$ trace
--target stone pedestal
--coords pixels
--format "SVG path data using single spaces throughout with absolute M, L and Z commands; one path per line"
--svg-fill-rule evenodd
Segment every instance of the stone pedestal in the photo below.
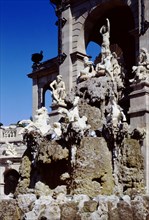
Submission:
M 144 157 L 145 163 L 145 171 L 146 187 L 146 191 L 149 195 L 149 82 L 144 81 L 142 82 L 131 85 L 132 91 L 130 94 L 130 107 L 129 111 L 130 119 L 130 123 L 131 127 L 135 128 L 139 127 L 140 128 L 144 128 L 146 132 L 146 135 L 143 146 L 142 147 L 142 152 Z
M 54 110 L 50 112 L 49 114 L 50 120 L 50 122 L 51 126 L 54 122 L 58 122 L 61 117 L 61 116 L 58 111 L 59 110 Z

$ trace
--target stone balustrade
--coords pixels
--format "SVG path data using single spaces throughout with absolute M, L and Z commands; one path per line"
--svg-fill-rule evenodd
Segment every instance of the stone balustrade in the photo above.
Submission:
M 22 135 L 20 134 L 19 133 L 22 128 L 21 127 L 11 126 L 1 126 L 0 131 L 0 145 L 1 143 L 10 142 L 21 142 L 23 139 Z

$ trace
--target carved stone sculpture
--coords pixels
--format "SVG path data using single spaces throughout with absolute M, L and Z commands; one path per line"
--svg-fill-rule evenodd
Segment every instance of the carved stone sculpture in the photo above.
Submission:
M 111 63 L 112 56 L 110 52 L 108 55 L 103 58 L 102 62 L 97 64 L 96 67 L 96 72 L 97 72 L 96 76 L 102 76 L 107 74 L 114 82 L 113 74 L 113 70 L 112 61 Z
M 13 157 L 17 156 L 17 153 L 15 148 L 13 144 L 12 142 L 12 144 L 7 142 L 6 141 L 7 146 L 5 150 L 4 150 L 2 154 L 5 156 L 13 156 Z
M 59 109 L 59 113 L 65 115 L 63 116 L 67 117 L 69 123 L 74 121 L 76 119 L 74 118 L 79 118 L 78 106 L 79 98 L 80 97 L 76 96 L 73 103 L 72 104 L 72 108 L 68 110 L 65 108 L 61 108 Z
M 133 66 L 132 69 L 132 73 L 135 73 L 135 77 L 129 81 L 132 82 L 137 82 L 143 80 L 148 80 L 149 78 L 149 54 L 146 48 L 142 48 L 140 52 L 138 66 Z
M 120 98 L 121 99 L 123 95 L 123 91 L 125 87 L 124 84 L 124 71 L 122 67 L 120 65 L 118 61 L 118 57 L 116 53 L 114 52 L 113 51 L 111 61 L 113 69 L 113 75 L 114 81 L 116 85 L 116 88 L 117 98 Z
M 106 20 L 106 25 L 103 25 L 100 30 L 100 34 L 102 35 L 103 41 L 102 39 L 101 52 L 103 59 L 107 54 L 108 53 L 110 52 L 110 39 L 109 41 L 110 37 L 110 23 L 108 17 Z
M 121 124 L 122 122 L 126 122 L 126 117 L 123 112 L 121 107 L 118 105 L 114 96 L 113 94 L 110 98 L 110 104 L 109 102 L 110 107 L 109 108 L 109 112 L 106 118 L 107 119 L 107 123 L 111 123 L 114 128 L 115 126 L 115 128 Z
M 28 120 L 23 120 L 18 123 L 20 124 L 24 124 L 24 123 L 28 124 L 27 126 L 23 128 L 20 132 L 22 134 L 28 132 L 30 132 L 36 130 L 37 132 L 42 134 L 43 135 L 44 135 L 51 129 L 50 120 L 49 118 L 47 109 L 44 107 L 41 108 L 36 110 L 35 121 L 35 122 Z
M 84 69 L 80 71 L 79 81 L 82 81 L 94 76 L 95 76 L 95 72 L 93 64 L 93 62 L 88 60 L 90 59 L 86 56 L 85 58 L 84 56 Z
M 50 135 L 50 136 L 52 140 L 55 139 L 53 140 L 58 139 L 60 138 L 62 134 L 61 123 L 58 122 L 54 122 L 52 126 L 51 125 L 51 129 L 46 133 L 46 135 Z
M 67 126 L 66 133 L 68 133 L 68 138 L 74 138 L 74 135 L 77 141 L 81 139 L 86 131 L 90 128 L 90 125 L 87 124 L 87 118 L 86 116 L 80 117 L 79 114 L 78 103 L 80 98 L 78 97 L 80 96 L 75 96 L 75 97 L 72 103 L 72 107 L 70 109 L 62 108 L 59 109 L 59 113 L 63 115 L 65 119 L 66 125 L 62 125 L 66 128 Z
M 53 99 L 53 103 L 57 104 L 61 104 L 64 105 L 64 100 L 66 96 L 65 85 L 64 80 L 63 82 L 62 77 L 63 76 L 59 75 L 56 77 L 56 81 L 55 79 L 51 84 L 50 82 L 50 87 L 52 90 Z

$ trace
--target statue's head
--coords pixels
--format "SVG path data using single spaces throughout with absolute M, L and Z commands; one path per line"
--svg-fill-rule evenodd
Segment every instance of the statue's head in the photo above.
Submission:
M 62 75 L 58 75 L 57 78 L 57 80 L 59 83 L 62 79 Z
M 141 62 L 144 62 L 147 58 L 147 56 L 148 52 L 146 48 L 141 48 L 140 51 L 139 58 L 137 59 Z
M 140 52 L 141 50 L 141 53 L 147 54 L 147 49 L 145 48 L 141 48 Z
M 86 55 L 83 60 L 84 60 L 85 64 L 88 60 L 89 62 L 89 59 Z

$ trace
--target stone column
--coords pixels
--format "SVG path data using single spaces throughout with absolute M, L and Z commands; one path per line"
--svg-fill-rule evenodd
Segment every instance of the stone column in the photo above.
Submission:
M 78 52 L 73 52 L 71 55 L 71 57 L 73 65 L 72 76 L 73 74 L 73 82 L 72 80 L 73 86 L 75 85 L 77 81 L 77 78 L 80 74 L 80 72 L 83 68 L 84 70 L 84 60 L 83 60 L 85 56 L 87 56 L 86 54 Z
M 43 105 L 43 85 L 41 85 L 40 87 L 39 85 L 38 92 L 38 108 L 41 108 Z
M 36 77 L 35 79 L 33 79 L 32 94 L 32 102 L 33 108 L 32 108 L 33 122 L 34 120 L 34 116 L 36 115 L 36 111 L 38 108 L 38 101 L 39 103 L 38 96 L 38 85 Z
M 149 82 L 144 81 L 142 82 L 131 85 L 132 91 L 130 94 L 130 107 L 129 111 L 130 119 L 130 123 L 131 127 L 135 128 L 139 127 L 140 128 L 144 128 L 146 132 L 146 135 L 142 149 L 143 156 L 144 156 L 145 167 L 145 171 L 146 189 L 146 193 L 149 194 Z
M 141 24 L 146 21 L 149 22 L 149 2 L 148 0 L 145 0 L 137 2 L 139 3 L 139 15 L 140 13 L 139 22 L 139 27 L 141 33 L 142 24 L 141 26 Z M 149 27 L 147 30 L 146 27 L 144 33 L 141 34 L 139 38 L 139 44 L 140 48 L 144 48 L 143 47 L 147 49 L 148 51 L 149 49 Z
M 65 18 L 67 20 L 65 24 L 62 28 L 62 53 L 66 54 L 67 56 L 63 63 L 60 65 L 59 70 L 59 74 L 61 74 L 66 85 L 66 91 L 70 91 L 72 87 L 72 63 L 70 55 L 72 51 L 72 18 L 71 11 L 70 7 L 66 7 L 68 8 L 62 12 L 62 18 Z

